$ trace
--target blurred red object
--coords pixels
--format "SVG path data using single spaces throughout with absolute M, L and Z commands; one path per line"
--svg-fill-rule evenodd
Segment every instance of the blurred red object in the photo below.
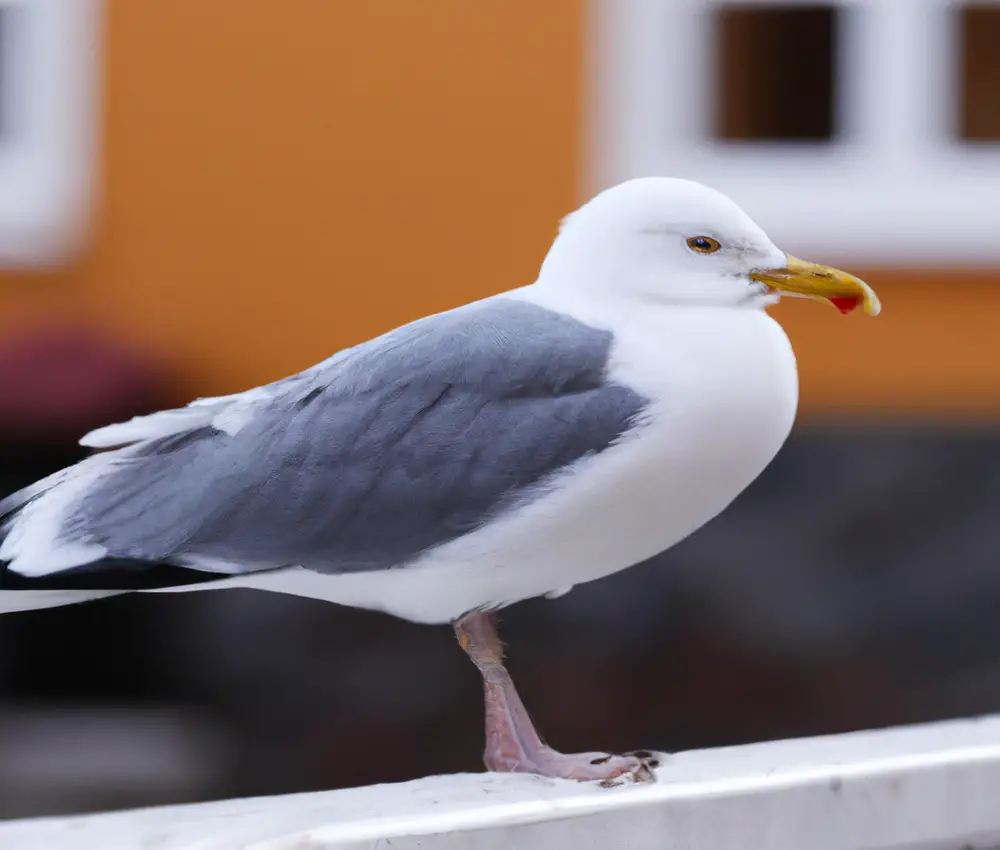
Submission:
M 104 332 L 78 325 L 60 324 L 30 331 L 0 341 L 0 438 L 39 442 L 75 440 L 92 428 L 154 410 L 166 404 L 168 382 L 165 370 L 154 358 L 111 339 Z

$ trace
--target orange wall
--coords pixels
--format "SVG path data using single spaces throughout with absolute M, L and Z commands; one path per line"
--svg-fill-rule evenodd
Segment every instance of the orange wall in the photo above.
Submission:
M 301 369 L 333 351 L 425 313 L 532 280 L 559 218 L 578 202 L 582 5 L 574 0 L 507 0 L 503 4 L 452 0 L 356 2 L 320 0 L 109 0 L 103 190 L 92 248 L 74 267 L 56 273 L 0 276 L 0 332 L 58 311 L 82 313 L 173 358 L 189 395 L 229 392 Z M 1000 414 L 1000 281 L 967 275 L 912 275 L 871 273 L 886 307 L 880 319 L 842 318 L 819 305 L 795 303 L 778 308 L 799 354 L 806 411 L 860 407 Z

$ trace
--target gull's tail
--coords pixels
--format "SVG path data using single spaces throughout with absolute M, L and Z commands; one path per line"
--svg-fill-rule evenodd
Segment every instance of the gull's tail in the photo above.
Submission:
M 70 569 L 40 577 L 28 578 L 11 571 L 6 563 L 0 562 L 0 614 L 62 606 L 137 591 L 176 588 L 220 581 L 220 575 L 175 566 L 123 560 L 105 560 L 83 568 Z
M 217 574 L 154 562 L 109 558 L 103 546 L 80 540 L 67 525 L 74 507 L 108 468 L 121 460 L 114 451 L 88 458 L 0 500 L 0 614 L 66 605 L 127 592 L 197 584 L 220 579 Z

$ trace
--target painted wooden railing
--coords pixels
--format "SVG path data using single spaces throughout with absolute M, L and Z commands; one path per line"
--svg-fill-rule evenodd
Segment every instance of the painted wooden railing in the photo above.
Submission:
M 1000 716 L 977 719 L 676 754 L 666 759 L 655 785 L 607 788 L 521 776 L 481 774 L 432 777 L 408 783 L 278 797 L 246 799 L 91 815 L 0 823 L 0 849 L 9 850 L 329 850 L 646 850 L 995 850 L 1000 847 Z

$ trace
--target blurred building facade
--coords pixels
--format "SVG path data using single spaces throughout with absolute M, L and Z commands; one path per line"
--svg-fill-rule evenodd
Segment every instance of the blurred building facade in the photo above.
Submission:
M 501 11 L 458 2 L 357 4 L 296 2 L 279 11 L 263 0 L 159 3 L 109 0 L 101 22 L 95 216 L 86 248 L 56 269 L 0 272 L 0 320 L 5 335 L 61 312 L 84 316 L 177 362 L 184 395 L 232 391 L 295 371 L 334 350 L 412 318 L 531 280 L 562 216 L 600 179 L 600 152 L 591 151 L 587 123 L 597 119 L 598 25 L 609 30 L 607 7 L 590 17 L 580 2 L 512 3 Z M 858 267 L 882 292 L 888 310 L 878 323 L 846 322 L 811 305 L 785 304 L 779 310 L 800 355 L 805 412 L 848 408 L 968 414 L 998 410 L 1000 340 L 990 331 L 1000 298 L 993 269 L 960 261 L 929 268 L 918 233 L 913 239 L 914 265 L 896 251 L 888 268 L 873 255 Z M 739 179 L 723 180 L 753 216 L 756 206 L 773 218 L 774 198 L 788 199 L 786 219 L 822 219 L 823 198 L 798 185 L 795 135 L 826 133 L 822 105 L 812 104 L 835 48 L 822 22 L 806 22 L 805 38 L 786 22 L 719 18 L 726 57 L 767 54 L 767 62 L 721 61 L 721 135 L 764 136 L 775 133 L 781 159 L 767 171 L 774 191 L 739 191 Z M 968 75 L 979 83 L 953 92 L 952 108 L 968 100 L 969 158 L 989 147 L 1000 72 L 987 15 L 973 21 Z M 714 74 L 700 53 L 682 47 L 662 73 L 703 94 L 712 115 L 712 92 L 695 83 Z M 798 58 L 779 78 L 757 82 L 739 68 L 772 67 L 784 50 Z M 658 127 L 687 119 L 663 105 L 654 116 Z M 947 187 L 946 176 L 925 188 L 927 210 Z M 629 104 L 621 89 L 621 108 L 650 117 L 655 103 Z M 699 175 L 687 161 L 677 170 L 661 159 L 654 170 Z M 871 13 L 900 3 L 851 3 Z M 616 171 L 643 170 L 641 152 Z M 842 246 L 833 244 L 821 259 L 840 259 Z M 685 6 L 631 2 L 605 7 Z M 980 166 L 982 181 L 994 179 L 989 164 Z M 892 220 L 882 226 L 898 241 Z M 893 156 L 905 156 L 904 139 Z
M 776 308 L 801 362 L 802 422 L 782 457 L 726 515 L 658 561 L 556 601 L 521 605 L 507 616 L 514 671 L 552 743 L 566 748 L 702 746 L 1000 710 L 999 573 L 994 515 L 1000 506 L 1000 247 L 980 192 L 1000 179 L 993 149 L 1000 134 L 1000 4 L 871 3 L 787 5 L 512 0 L 506 4 L 228 0 L 14 0 L 0 6 L 0 169 L 15 146 L 39 168 L 38 186 L 0 181 L 0 485 L 7 492 L 81 456 L 73 440 L 91 424 L 279 378 L 394 325 L 532 280 L 560 218 L 600 184 L 636 173 L 679 173 L 726 189 L 791 252 L 846 265 L 874 285 L 886 308 L 879 319 L 844 318 L 818 304 L 791 302 Z M 311 602 L 241 593 L 126 599 L 0 618 L 0 816 L 384 781 L 446 770 L 478 770 L 479 683 L 447 632 Z M 912 164 L 931 139 L 941 157 L 905 198 L 870 193 L 863 174 Z M 857 165 L 866 120 L 908 104 L 902 135 L 894 123 L 876 146 L 885 157 Z M 918 48 L 942 32 L 951 70 L 929 86 Z M 38 191 L 37 240 L 27 252 L 17 202 Z M 45 11 L 28 42 L 5 12 L 18 3 Z M 853 61 L 874 44 L 896 58 L 859 75 Z M 81 112 L 69 125 L 43 121 L 27 103 Z M 62 56 L 62 77 L 10 68 L 51 68 L 45 56 Z M 934 93 L 939 125 L 916 107 Z M 44 139 L 76 137 L 76 157 Z M 853 119 L 844 91 L 866 95 Z M 65 192 L 37 190 L 56 173 Z M 854 185 L 861 229 L 849 221 Z M 85 226 L 72 211 L 84 204 L 93 211 Z M 915 6 L 938 18 L 910 18 Z M 965 204 L 951 182 L 969 187 Z

